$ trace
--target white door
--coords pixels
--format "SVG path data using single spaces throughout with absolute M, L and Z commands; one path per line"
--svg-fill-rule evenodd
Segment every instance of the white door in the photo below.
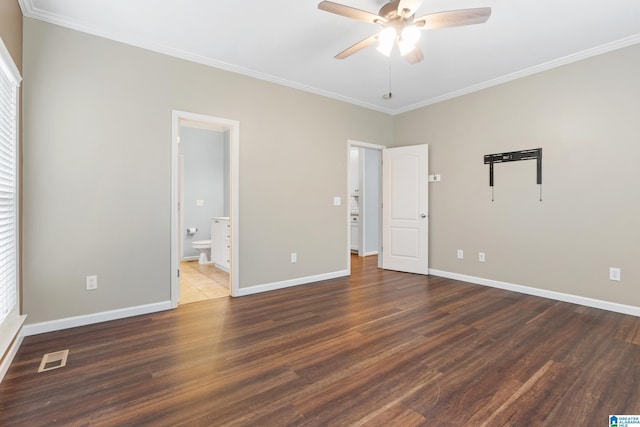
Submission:
M 383 203 L 382 214 L 383 218 L 382 243 L 382 268 L 387 269 L 422 274 L 428 274 L 428 144 L 404 147 L 392 148 L 383 150 Z

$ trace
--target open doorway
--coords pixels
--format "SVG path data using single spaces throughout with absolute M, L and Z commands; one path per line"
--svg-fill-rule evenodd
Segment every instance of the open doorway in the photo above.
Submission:
M 230 130 L 219 128 L 208 123 L 199 123 L 185 122 L 179 126 L 179 206 L 180 288 L 179 304 L 183 304 L 228 296 L 229 292 L 229 154 Z M 222 245 L 225 251 L 212 250 Z M 221 233 L 216 230 L 222 226 Z
M 174 110 L 172 116 L 172 168 L 171 191 L 172 206 L 171 219 L 172 227 L 171 236 L 171 299 L 173 308 L 182 303 L 225 295 L 236 295 L 238 288 L 238 184 L 239 122 L 232 120 Z
M 348 264 L 350 269 L 352 265 L 352 255 L 361 258 L 376 258 L 380 251 L 381 237 L 381 157 L 384 146 L 349 140 L 348 145 L 348 198 L 349 260 Z

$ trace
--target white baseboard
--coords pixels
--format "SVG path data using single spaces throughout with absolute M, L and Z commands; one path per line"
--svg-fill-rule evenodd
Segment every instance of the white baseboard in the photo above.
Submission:
M 429 269 L 429 274 L 431 275 L 463 281 L 485 286 L 507 290 L 551 299 L 605 310 L 640 317 L 640 307 L 632 306 L 580 296 L 553 291 L 493 280 L 433 269 Z
M 26 325 L 22 328 L 24 336 L 28 336 L 60 330 L 102 322 L 162 311 L 168 310 L 172 308 L 170 300 L 164 302 L 85 315 Z M 271 283 L 253 286 L 245 288 L 240 288 L 237 296 L 242 296 L 299 285 L 346 276 L 351 273 L 347 270 L 342 270 L 334 272 Z
M 248 287 L 239 289 L 237 296 L 242 296 L 290 287 L 315 282 L 341 277 L 347 276 L 351 275 L 349 270 L 342 270 L 340 271 L 333 272 L 312 276 L 310 276 L 293 279 Z
M 214 267 L 215 267 L 227 273 L 230 273 L 230 271 L 227 267 L 214 263 L 213 262 Z
M 119 319 L 168 310 L 172 308 L 170 300 L 158 303 L 150 304 L 108 311 L 84 315 L 25 325 L 23 329 L 24 336 L 28 336 L 55 331 L 102 322 Z
M 367 256 L 378 255 L 378 251 L 373 251 L 369 252 L 366 252 L 362 255 L 366 257 Z

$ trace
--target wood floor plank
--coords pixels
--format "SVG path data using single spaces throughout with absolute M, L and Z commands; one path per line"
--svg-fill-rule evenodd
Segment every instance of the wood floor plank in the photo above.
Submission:
M 359 425 L 364 427 L 387 426 L 398 425 L 396 426 L 410 427 L 426 425 L 426 420 L 422 415 L 415 412 L 401 404 L 394 404 L 373 418 L 361 424 L 357 423 L 355 426 Z
M 503 403 L 491 417 L 482 421 L 481 426 L 506 425 L 547 425 L 549 421 L 549 414 L 557 407 L 560 397 L 566 394 L 578 377 L 578 370 L 550 361 L 538 371 L 519 389 L 508 399 Z M 584 422 L 592 422 L 592 420 L 584 420 L 577 425 L 588 425 Z
M 0 388 L 0 426 L 218 426 L 279 426 L 550 425 L 591 425 L 612 413 L 633 414 L 640 410 L 640 318 L 437 277 L 378 270 L 376 257 L 352 257 L 352 276 L 239 298 L 213 299 L 180 306 L 174 310 L 26 337 Z M 67 367 L 42 373 L 36 372 L 43 354 L 69 348 Z

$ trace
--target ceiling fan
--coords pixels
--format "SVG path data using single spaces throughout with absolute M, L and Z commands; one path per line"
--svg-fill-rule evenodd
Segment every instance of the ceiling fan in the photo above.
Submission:
M 378 24 L 383 28 L 379 33 L 358 42 L 336 55 L 336 59 L 343 59 L 378 42 L 378 50 L 388 57 L 396 43 L 401 53 L 412 65 L 424 59 L 421 48 L 417 43 L 420 36 L 420 30 L 433 29 L 478 24 L 486 22 L 491 14 L 491 8 L 487 7 L 455 10 L 428 14 L 416 18 L 415 13 L 424 0 L 392 0 L 381 7 L 377 15 L 363 10 L 329 1 L 323 1 L 318 4 L 318 9 L 361 21 Z

